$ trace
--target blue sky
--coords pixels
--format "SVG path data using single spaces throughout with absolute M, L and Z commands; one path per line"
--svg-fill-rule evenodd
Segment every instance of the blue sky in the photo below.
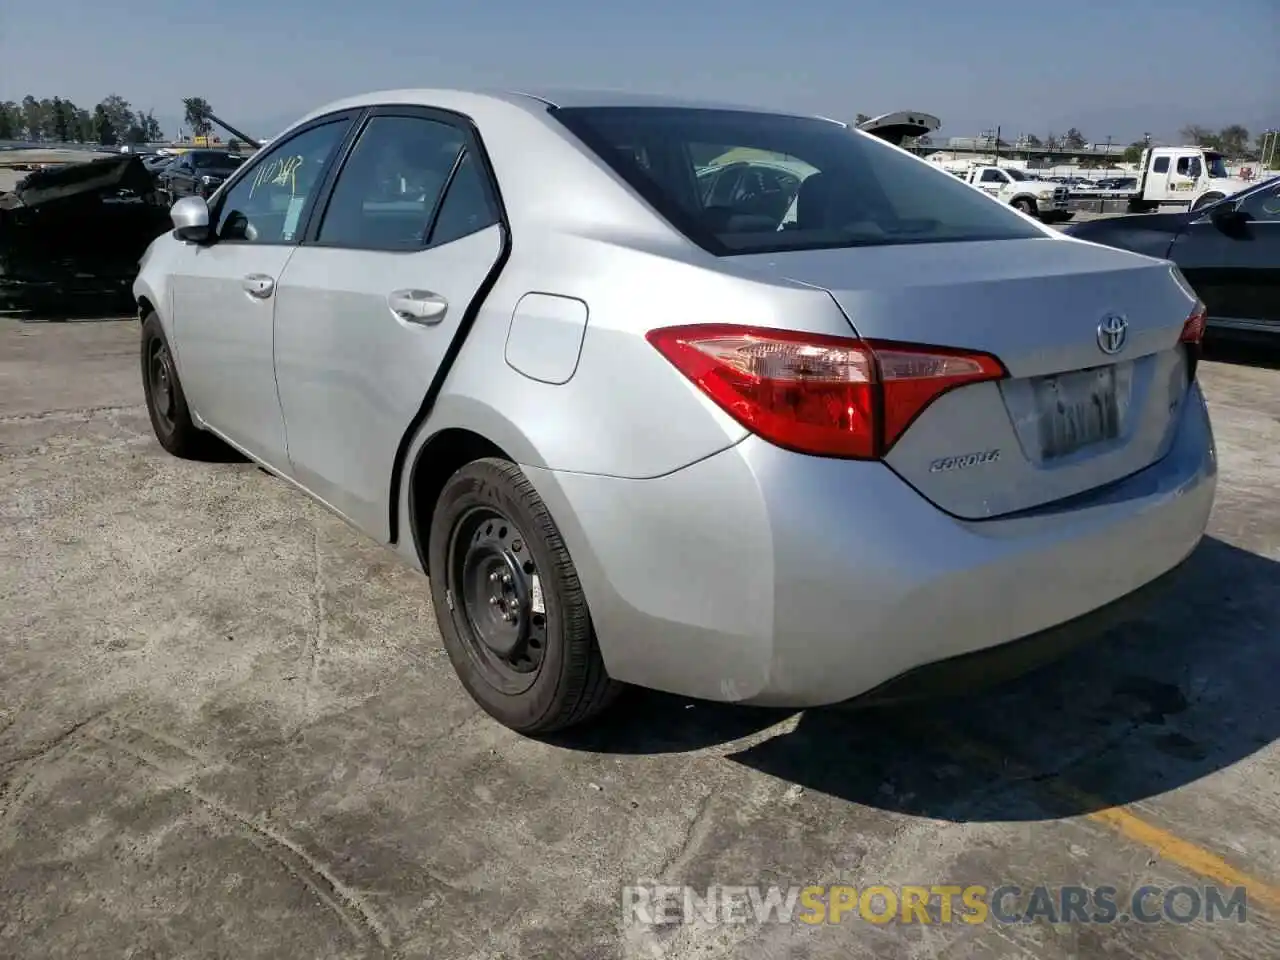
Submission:
M 87 106 L 113 91 L 172 125 L 181 116 L 181 96 L 203 95 L 220 115 L 258 135 L 269 135 L 297 115 L 346 94 L 399 86 L 589 87 L 669 92 L 809 111 L 844 119 L 909 107 L 941 116 L 944 135 L 964 135 L 1001 125 L 1006 134 L 1061 132 L 1075 124 L 1091 139 L 1129 140 L 1147 131 L 1170 138 L 1187 122 L 1280 127 L 1280 0 L 945 0 L 645 0 L 522 0 L 363 0 L 208 0 L 54 0 L 6 3 L 0 17 L 0 99 L 61 95 Z

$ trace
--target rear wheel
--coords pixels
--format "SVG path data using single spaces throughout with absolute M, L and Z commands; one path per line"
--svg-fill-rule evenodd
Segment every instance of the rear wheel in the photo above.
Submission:
M 428 553 L 433 601 L 447 653 L 464 687 L 483 709 L 505 725 L 525 734 L 543 734 L 581 723 L 608 707 L 621 689 L 605 672 L 582 588 L 570 556 L 544 503 L 517 465 L 491 457 L 466 464 L 445 484 L 434 509 Z

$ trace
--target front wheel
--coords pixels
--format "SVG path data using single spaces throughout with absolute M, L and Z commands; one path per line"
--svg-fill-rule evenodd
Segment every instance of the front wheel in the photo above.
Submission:
M 198 428 L 192 418 L 162 325 L 154 312 L 149 312 L 143 320 L 141 342 L 141 368 L 146 406 L 157 439 L 164 449 L 175 456 L 187 459 L 206 459 L 215 443 L 213 437 Z
M 545 734 L 584 722 L 611 705 L 621 687 L 606 674 L 585 597 L 572 560 L 543 501 L 517 465 L 491 457 L 467 464 L 449 478 L 434 508 L 428 552 L 432 596 L 446 651 L 465 689 L 484 710 L 509 728 L 525 734 Z
M 1028 199 L 1019 199 L 1014 202 L 1013 206 L 1021 212 L 1030 216 L 1036 216 L 1036 206 L 1034 202 Z
M 1191 208 L 1192 211 L 1197 211 L 1218 202 L 1224 198 L 1224 194 L 1211 192 L 1204 195 L 1197 199 Z

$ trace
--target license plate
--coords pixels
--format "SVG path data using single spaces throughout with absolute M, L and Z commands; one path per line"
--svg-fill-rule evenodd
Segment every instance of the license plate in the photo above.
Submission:
M 1109 366 L 1057 376 L 1040 378 L 1034 385 L 1043 460 L 1061 459 L 1091 445 L 1116 439 L 1121 433 L 1121 419 L 1115 368 Z

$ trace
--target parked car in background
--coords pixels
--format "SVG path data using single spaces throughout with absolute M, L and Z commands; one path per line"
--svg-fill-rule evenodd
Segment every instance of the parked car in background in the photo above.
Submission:
M 1139 214 L 1072 224 L 1064 229 L 1071 236 L 1175 262 L 1206 306 L 1208 329 L 1280 336 L 1280 177 L 1275 177 L 1204 209 L 1162 214 Z
M 170 203 L 187 196 L 209 197 L 243 162 L 244 158 L 238 154 L 226 150 L 195 149 L 185 151 L 174 158 L 158 172 L 157 183 L 162 196 Z
M 1055 655 L 1138 611 L 1203 537 L 1217 477 L 1210 420 L 1196 377 L 1202 307 L 1170 264 L 1061 237 L 905 151 L 832 120 L 616 94 L 485 94 L 457 91 L 395 91 L 340 100 L 302 119 L 239 169 L 211 198 L 182 197 L 136 279 L 144 395 L 158 442 L 175 455 L 198 458 L 217 436 L 426 571 L 445 648 L 466 689 L 489 714 L 520 732 L 545 733 L 595 716 L 626 682 L 711 700 L 798 707 L 849 701 L 880 703 L 987 683 Z M 704 178 L 724 158 L 748 157 L 745 168 Z M 760 189 L 764 169 L 785 177 Z

